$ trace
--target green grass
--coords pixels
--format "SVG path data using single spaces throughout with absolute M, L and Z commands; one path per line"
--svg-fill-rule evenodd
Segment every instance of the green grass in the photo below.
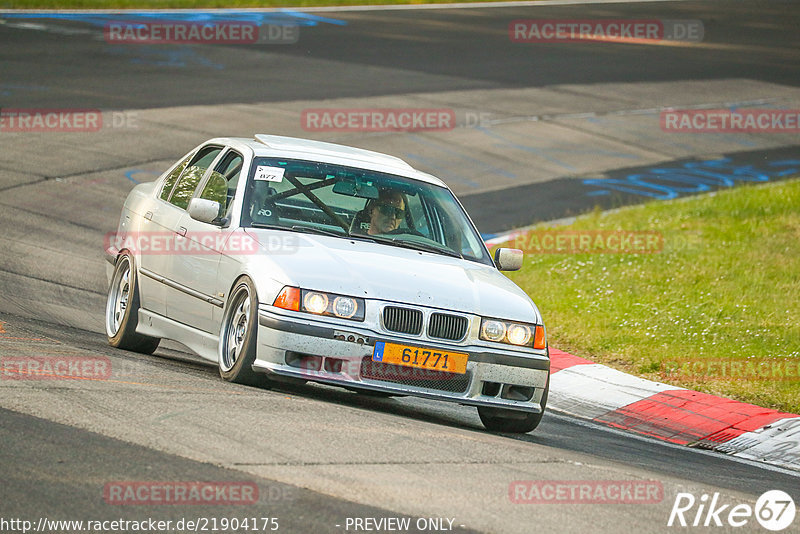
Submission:
M 545 318 L 550 345 L 642 377 L 800 414 L 800 180 L 779 183 L 739 187 L 714 194 L 667 202 L 656 202 L 605 214 L 596 211 L 559 230 L 615 230 L 654 231 L 663 234 L 663 250 L 650 254 L 558 254 L 526 253 L 524 269 L 509 276 L 531 295 Z M 731 377 L 731 369 L 739 369 L 737 376 Z
M 449 3 L 454 0 L 297 0 L 12 0 L 0 0 L 0 9 L 166 9 L 187 8 L 200 9 L 223 8 L 233 9 L 238 8 L 301 7 L 372 5 L 388 5 Z M 488 0 L 457 0 L 461 2 L 479 2 Z

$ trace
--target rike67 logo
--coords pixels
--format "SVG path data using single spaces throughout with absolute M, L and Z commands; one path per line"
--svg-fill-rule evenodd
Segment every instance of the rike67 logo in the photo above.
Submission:
M 748 504 L 731 504 L 722 502 L 719 493 L 715 493 L 710 497 L 705 493 L 698 499 L 691 493 L 678 493 L 672 508 L 667 525 L 683 527 L 704 527 L 717 526 L 742 527 L 748 525 L 753 518 L 764 528 L 771 531 L 781 531 L 792 525 L 796 514 L 795 504 L 791 496 L 780 490 L 771 490 L 762 494 L 758 499 L 754 507 Z

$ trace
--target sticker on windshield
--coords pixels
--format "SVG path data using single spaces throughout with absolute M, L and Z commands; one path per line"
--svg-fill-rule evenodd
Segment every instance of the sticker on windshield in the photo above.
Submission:
M 257 166 L 255 175 L 254 179 L 257 180 L 273 182 L 282 182 L 285 170 L 285 169 L 280 167 L 262 166 Z

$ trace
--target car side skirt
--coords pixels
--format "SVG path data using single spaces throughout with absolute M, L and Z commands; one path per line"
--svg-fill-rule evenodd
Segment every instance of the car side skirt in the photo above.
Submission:
M 218 360 L 218 349 L 219 337 L 144 309 L 139 309 L 139 319 L 136 331 L 140 334 L 177 341 L 190 349 L 204 359 L 215 362 Z

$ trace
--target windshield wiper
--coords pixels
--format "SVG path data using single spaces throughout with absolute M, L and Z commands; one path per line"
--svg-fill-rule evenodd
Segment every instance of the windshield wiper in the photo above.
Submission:
M 360 237 L 377 242 L 410 249 L 435 253 L 458 258 L 463 259 L 462 255 L 450 249 L 422 243 L 407 241 L 385 237 L 372 235 L 366 236 L 361 235 Z
M 287 228 L 280 226 L 272 224 L 261 223 L 257 222 L 251 222 L 250 225 L 251 227 L 263 229 L 283 230 L 287 230 Z
M 251 222 L 251 226 L 255 228 L 276 230 L 291 231 L 339 237 L 348 237 L 346 234 L 319 228 L 300 225 L 293 225 L 291 228 L 278 225 L 255 222 Z
M 462 255 L 450 249 L 427 244 L 400 240 L 392 240 L 395 245 L 406 248 L 423 251 L 431 252 L 458 258 L 463 259 Z
M 300 225 L 293 225 L 290 229 L 299 232 L 338 237 L 349 237 L 345 233 L 313 227 L 306 226 Z

